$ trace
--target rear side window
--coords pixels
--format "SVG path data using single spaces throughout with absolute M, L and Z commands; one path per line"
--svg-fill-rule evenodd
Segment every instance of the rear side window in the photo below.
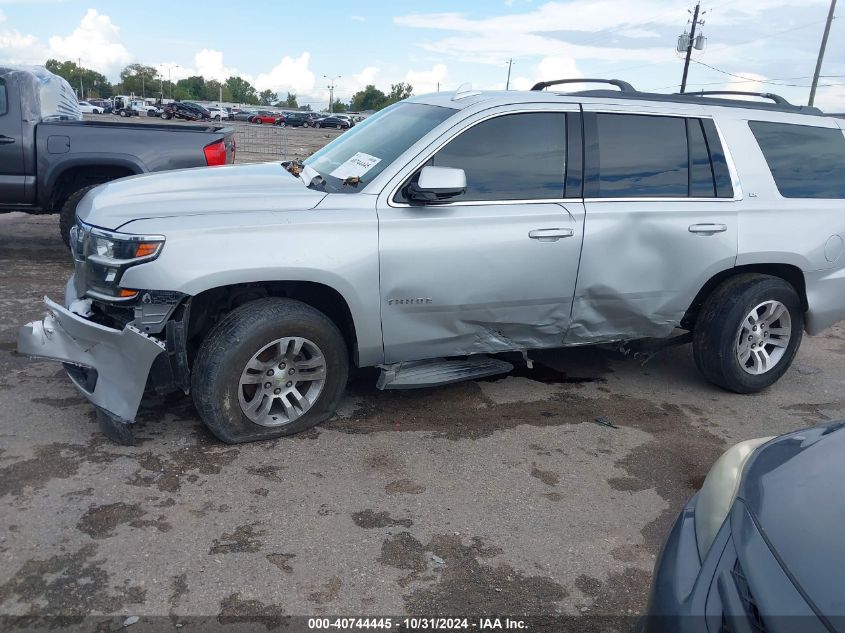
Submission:
M 505 115 L 481 122 L 460 134 L 437 153 L 428 164 L 436 166 L 460 168 L 465 170 L 467 183 L 466 193 L 449 201 L 557 199 L 563 198 L 566 178 L 566 113 L 537 112 Z
M 6 114 L 8 110 L 7 97 L 6 85 L 4 80 L 0 79 L 0 115 Z
M 693 197 L 697 198 L 732 197 L 733 193 L 726 161 L 715 126 L 712 121 L 692 118 L 630 114 L 591 113 L 585 115 L 587 178 L 585 185 L 585 196 L 603 198 L 630 198 Z
M 751 121 L 749 125 L 762 151 L 780 193 L 787 198 L 845 198 L 845 136 L 840 129 L 767 122 Z

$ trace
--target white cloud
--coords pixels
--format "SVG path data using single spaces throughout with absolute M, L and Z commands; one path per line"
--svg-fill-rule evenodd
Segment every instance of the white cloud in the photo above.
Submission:
M 92 68 L 107 75 L 112 75 L 132 60 L 130 54 L 120 41 L 120 30 L 107 15 L 100 14 L 94 9 L 89 9 L 80 23 L 68 37 L 54 36 L 49 39 L 49 54 L 60 59 L 81 60 L 83 66 Z
M 363 16 L 359 15 L 353 15 L 349 18 L 353 21 L 361 22 L 365 22 L 366 20 L 367 19 Z
M 313 90 L 315 85 L 315 75 L 309 68 L 310 52 L 304 52 L 297 57 L 284 56 L 280 62 L 268 73 L 258 74 L 253 85 L 260 91 L 268 89 L 278 92 L 290 91 L 296 93 L 307 93 Z
M 229 77 L 239 73 L 236 69 L 226 67 L 223 62 L 223 52 L 210 49 L 204 49 L 195 54 L 195 58 L 196 74 L 200 75 L 208 79 L 214 79 L 219 81 L 223 81 Z
M 410 70 L 406 73 L 404 81 L 411 84 L 413 88 L 414 94 L 423 94 L 437 91 L 438 88 L 443 89 L 448 76 L 448 69 L 445 64 L 440 63 L 433 65 L 431 69 L 418 71 Z

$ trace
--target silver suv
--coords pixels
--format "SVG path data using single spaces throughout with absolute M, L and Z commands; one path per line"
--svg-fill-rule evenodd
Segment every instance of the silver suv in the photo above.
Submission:
M 331 417 L 345 387 L 349 365 L 381 367 L 380 388 L 412 388 L 506 372 L 513 366 L 498 354 L 601 343 L 630 344 L 647 340 L 691 341 L 697 365 L 706 379 L 736 393 L 756 392 L 776 382 L 791 364 L 804 332 L 816 334 L 845 317 L 845 137 L 840 122 L 813 108 L 793 106 L 771 94 L 769 104 L 707 96 L 646 95 L 615 79 L 616 89 L 557 92 L 568 80 L 538 84 L 533 91 L 441 93 L 415 97 L 382 110 L 303 161 L 180 171 L 129 178 L 99 186 L 80 202 L 72 243 L 75 270 L 62 305 L 48 300 L 47 318 L 20 329 L 19 352 L 63 361 L 71 380 L 94 404 L 111 436 L 126 440 L 145 389 L 189 391 L 204 422 L 224 442 L 242 442 L 296 433 Z

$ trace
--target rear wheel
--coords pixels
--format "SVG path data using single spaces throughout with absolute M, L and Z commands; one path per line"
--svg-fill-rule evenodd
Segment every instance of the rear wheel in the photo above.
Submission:
M 259 124 L 259 125 L 262 124 L 262 120 L 257 118 L 254 121 L 254 123 Z
M 301 302 L 288 299 L 270 298 L 248 303 L 232 312 L 213 328 L 200 348 L 192 373 L 192 389 L 195 406 L 209 429 L 224 442 L 235 443 L 274 438 L 293 434 L 315 426 L 332 415 L 345 388 L 348 372 L 348 354 L 344 340 L 335 324 L 319 311 Z
M 804 316 L 800 299 L 794 287 L 781 278 L 758 274 L 743 274 L 727 280 L 708 297 L 696 322 L 693 343 L 694 358 L 699 369 L 707 380 L 726 389 L 739 393 L 750 393 L 762 390 L 773 384 L 786 372 L 793 360 L 802 339 Z

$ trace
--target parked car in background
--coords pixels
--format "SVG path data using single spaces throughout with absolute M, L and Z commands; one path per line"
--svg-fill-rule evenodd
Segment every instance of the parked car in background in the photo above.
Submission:
M 175 118 L 192 121 L 202 121 L 210 119 L 209 113 L 206 109 L 189 102 L 172 102 L 164 106 L 160 117 L 166 120 Z
M 845 422 L 840 421 L 771 438 L 744 441 L 728 449 L 710 469 L 702 488 L 680 513 L 656 563 L 647 616 L 642 622 L 645 633 L 733 631 L 763 632 L 768 631 L 844 631 L 845 603 L 842 598 L 845 581 L 845 547 L 841 533 L 845 514 L 845 490 L 841 484 L 845 477 Z
M 316 122 L 326 116 L 319 113 L 311 112 L 305 112 L 304 115 L 306 119 L 304 126 L 307 127 L 315 127 Z
M 230 113 L 226 110 L 222 108 L 215 106 L 211 106 L 206 108 L 209 112 L 209 115 L 211 119 L 219 121 L 226 120 L 230 120 Z
M 274 124 L 281 120 L 285 120 L 283 114 L 270 111 L 258 111 L 251 117 L 250 122 L 257 124 Z
M 256 111 L 250 110 L 240 110 L 233 113 L 232 120 L 239 121 L 249 121 L 256 113 Z
M 87 100 L 91 105 L 100 109 L 102 113 L 106 114 L 111 112 L 112 106 L 111 101 L 104 99 L 89 99 Z
M 789 369 L 805 332 L 816 335 L 845 317 L 845 125 L 815 108 L 703 96 L 643 93 L 619 80 L 605 80 L 620 90 L 541 91 L 578 80 L 539 83 L 534 90 L 421 94 L 382 110 L 303 161 L 239 166 L 223 170 L 187 170 L 110 183 L 82 200 L 77 215 L 76 277 L 67 287 L 65 303 L 91 298 L 93 319 L 49 302 L 50 316 L 21 330 L 18 352 L 84 366 L 70 376 L 113 427 L 124 429 L 134 420 L 148 380 L 159 394 L 178 388 L 191 395 L 203 422 L 224 442 L 242 442 L 290 435 L 331 417 L 344 391 L 350 365 L 380 368 L 379 389 L 418 388 L 507 373 L 514 364 L 496 354 L 601 344 L 644 350 L 691 343 L 694 360 L 705 380 L 736 393 L 756 393 L 776 383 Z M 102 277 L 101 245 L 121 254 L 114 276 Z
M 353 126 L 349 119 L 337 115 L 333 115 L 321 119 L 316 122 L 316 127 L 325 128 L 347 129 Z
M 103 111 L 101 107 L 96 106 L 90 102 L 84 101 L 79 101 L 78 103 L 80 111 L 84 114 L 101 114 Z
M 65 80 L 43 69 L 9 69 L 0 67 L 0 103 L 6 104 L 6 111 L 0 118 L 0 139 L 7 139 L 0 146 L 0 212 L 16 210 L 31 213 L 58 213 L 61 236 L 68 243 L 77 205 L 84 195 L 97 185 L 127 176 L 171 169 L 227 164 L 234 162 L 235 148 L 232 128 L 203 126 L 140 124 L 123 121 L 81 121 L 72 89 Z
M 284 113 L 283 118 L 278 119 L 275 124 L 282 126 L 301 127 L 307 125 L 309 121 L 305 113 L 297 112 Z

